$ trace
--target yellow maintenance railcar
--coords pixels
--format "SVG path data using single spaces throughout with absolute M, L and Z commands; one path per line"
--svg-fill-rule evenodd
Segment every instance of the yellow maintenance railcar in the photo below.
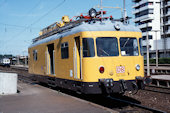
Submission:
M 74 21 L 73 20 L 66 23 L 63 21 L 64 25 L 60 27 L 56 24 L 55 29 L 42 34 L 38 38 L 34 39 L 34 43 L 29 47 L 29 73 L 34 74 L 37 80 L 41 82 L 44 82 L 52 86 L 57 87 L 55 86 L 66 88 L 78 92 L 86 94 L 100 94 L 105 93 L 109 94 L 116 93 L 123 93 L 126 91 L 135 91 L 139 89 L 144 88 L 144 65 L 141 47 L 142 35 L 140 30 L 134 26 L 127 24 L 126 20 L 115 20 L 111 17 L 107 18 L 100 18 L 101 12 L 91 11 L 97 13 L 91 16 L 90 11 L 88 16 L 81 15 L 78 20 Z M 45 28 L 48 29 L 49 27 Z

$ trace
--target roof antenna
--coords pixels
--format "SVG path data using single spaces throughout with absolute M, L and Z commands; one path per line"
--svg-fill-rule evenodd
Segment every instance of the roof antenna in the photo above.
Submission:
M 101 16 L 101 20 L 102 22 L 103 14 L 103 10 L 102 12 L 103 9 L 102 4 L 102 0 L 100 0 L 100 4 Z
M 123 16 L 124 19 L 125 24 L 126 23 L 126 19 L 127 15 L 125 4 L 125 0 L 123 0 L 124 13 L 124 18 Z

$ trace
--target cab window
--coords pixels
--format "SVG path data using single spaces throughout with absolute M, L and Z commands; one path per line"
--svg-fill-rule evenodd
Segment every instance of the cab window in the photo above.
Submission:
M 125 37 L 121 37 L 120 39 L 120 43 L 121 55 L 124 56 L 138 56 L 139 54 L 138 50 L 138 46 L 137 39 L 135 38 Z
M 97 55 L 100 57 L 113 56 L 118 56 L 119 54 L 118 49 L 118 45 L 117 38 L 113 37 L 98 37 L 96 40 L 97 51 Z
M 94 47 L 94 42 L 93 38 L 83 38 L 83 57 L 94 57 L 95 56 Z

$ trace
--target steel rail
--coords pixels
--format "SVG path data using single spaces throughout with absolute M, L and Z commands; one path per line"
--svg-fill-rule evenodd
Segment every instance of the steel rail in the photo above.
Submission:
M 166 112 L 161 110 L 150 108 L 146 106 L 144 106 L 140 104 L 138 104 L 128 101 L 117 98 L 111 97 L 112 96 L 107 96 L 107 98 L 118 101 L 124 103 L 137 107 L 147 110 L 151 111 L 155 113 L 168 113 Z
M 163 86 L 165 87 L 154 85 L 148 85 L 145 87 L 151 87 L 155 88 L 164 89 L 170 90 L 170 88 Z
M 28 67 L 23 67 L 11 66 L 12 70 L 13 69 L 21 70 L 28 71 Z
M 152 108 L 146 107 L 148 106 L 143 106 L 143 105 L 135 103 L 125 100 L 122 99 L 109 96 L 106 96 L 106 98 L 118 101 L 122 103 L 126 103 L 126 104 L 134 106 L 140 108 L 150 111 L 152 111 L 154 113 L 167 113 L 167 112 L 160 110 Z M 19 76 L 18 75 L 19 80 L 27 83 L 34 84 L 35 82 L 34 83 L 32 79 L 31 81 L 31 78 L 21 75 L 23 74 L 18 74 Z M 22 69 L 25 71 L 27 70 Z M 15 69 L 17 69 L 16 67 Z
M 151 85 L 147 86 L 146 85 L 145 89 L 142 90 L 148 91 L 155 92 L 159 93 L 170 94 L 170 88 L 163 87 L 153 86 L 149 86 Z M 152 88 L 152 89 L 151 90 L 151 88 Z

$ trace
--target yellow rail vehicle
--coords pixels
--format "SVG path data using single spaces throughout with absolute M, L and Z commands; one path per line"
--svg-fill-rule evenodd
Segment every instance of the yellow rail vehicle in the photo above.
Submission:
M 57 32 L 50 35 L 44 33 L 45 39 L 41 35 L 39 41 L 37 37 L 36 40 L 29 48 L 29 73 L 34 74 L 37 79 L 41 82 L 44 82 L 52 86 L 56 86 L 66 88 L 78 92 L 86 94 L 100 94 L 105 93 L 109 94 L 116 93 L 123 93 L 126 91 L 132 91 L 144 88 L 144 70 L 143 57 L 141 54 L 141 40 L 142 35 L 139 29 L 133 26 L 123 22 L 106 19 L 88 17 L 82 16 L 81 19 L 74 22 L 67 23 L 64 27 L 59 28 Z

